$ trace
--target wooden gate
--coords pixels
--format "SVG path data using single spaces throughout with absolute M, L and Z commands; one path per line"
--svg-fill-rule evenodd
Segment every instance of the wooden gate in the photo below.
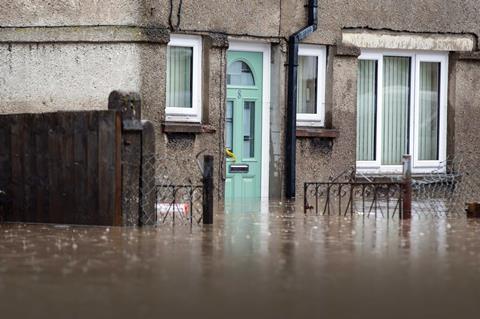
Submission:
M 121 181 L 128 182 L 137 181 L 136 185 L 130 185 L 130 189 L 137 189 L 137 203 L 140 176 L 131 176 L 130 166 L 122 168 L 122 153 L 129 154 L 128 150 L 123 149 L 122 123 L 127 120 L 140 123 L 139 100 L 137 104 L 138 112 L 128 105 L 128 100 L 122 99 L 120 93 L 114 92 L 110 96 L 109 111 L 61 112 L 37 114 L 0 115 L 0 189 L 1 193 L 0 218 L 5 222 L 32 222 L 95 225 L 115 225 L 138 224 L 138 218 L 128 223 L 129 215 L 139 213 L 122 210 L 128 200 L 122 199 L 122 192 L 126 192 Z M 140 167 L 142 163 L 133 163 L 133 167 Z M 140 161 L 141 154 L 134 154 Z M 136 149 L 141 153 L 141 147 Z

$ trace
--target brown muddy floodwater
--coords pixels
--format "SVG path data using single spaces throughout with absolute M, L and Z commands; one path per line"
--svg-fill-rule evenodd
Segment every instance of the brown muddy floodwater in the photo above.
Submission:
M 263 204 L 261 208 L 244 211 L 228 208 L 227 213 L 218 215 L 213 226 L 201 226 L 165 225 L 147 229 L 24 225 L 0 225 L 0 318 L 330 318 L 480 318 L 480 221 L 463 218 L 418 218 L 402 223 L 397 219 L 360 216 L 348 217 L 306 217 L 301 213 L 274 203 Z

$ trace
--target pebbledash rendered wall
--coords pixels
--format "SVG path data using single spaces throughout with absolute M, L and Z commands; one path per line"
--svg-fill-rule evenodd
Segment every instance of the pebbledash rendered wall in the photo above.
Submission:
M 243 1 L 221 0 L 59 0 L 55 1 L 31 0 L 12 0 L 0 3 L 0 112 L 42 112 L 55 110 L 106 109 L 108 92 L 116 89 L 140 92 L 143 100 L 143 117 L 153 121 L 157 129 L 157 153 L 162 156 L 188 158 L 204 149 L 215 156 L 217 198 L 222 198 L 225 167 L 223 150 L 226 56 L 229 38 L 269 42 L 272 46 L 270 145 L 263 145 L 270 148 L 270 197 L 278 197 L 283 193 L 284 177 L 284 150 L 287 43 L 288 36 L 306 24 L 306 0 L 255 0 Z M 473 0 L 456 1 L 420 0 L 401 1 L 391 0 L 319 0 L 319 29 L 303 42 L 327 45 L 328 51 L 326 87 L 326 127 L 339 130 L 337 138 L 299 138 L 297 142 L 297 196 L 301 196 L 303 182 L 307 180 L 323 180 L 355 164 L 356 118 L 356 85 L 358 48 L 345 46 L 341 35 L 347 30 L 382 31 L 410 35 L 434 35 L 471 36 L 475 41 L 480 32 L 480 2 Z M 173 32 L 203 35 L 203 124 L 208 125 L 209 133 L 186 133 L 166 134 L 162 132 L 165 104 L 166 52 L 169 35 Z M 448 145 L 450 154 L 465 153 L 477 160 L 479 142 L 472 126 L 480 122 L 480 56 L 474 52 L 455 52 L 450 54 L 448 124 Z M 184 168 L 185 177 L 196 168 L 191 160 L 191 167 Z

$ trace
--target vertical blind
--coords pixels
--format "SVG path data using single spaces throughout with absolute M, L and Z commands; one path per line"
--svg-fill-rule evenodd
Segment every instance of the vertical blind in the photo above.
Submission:
M 378 156 L 382 165 L 401 165 L 402 155 L 409 152 L 410 128 L 409 130 L 410 119 L 416 109 L 415 127 L 413 131 L 416 136 L 415 152 L 417 160 L 432 161 L 439 160 L 439 149 L 440 129 L 439 125 L 440 113 L 440 85 L 441 63 L 421 61 L 416 69 L 412 72 L 413 65 L 410 57 L 383 56 L 383 71 L 379 70 L 377 60 L 360 60 L 357 80 L 357 161 L 375 161 Z M 380 119 L 377 113 L 377 85 L 380 84 L 383 90 L 382 114 Z M 415 89 L 418 97 L 418 105 L 411 100 L 411 89 Z M 411 88 L 412 74 L 418 74 L 418 83 L 416 83 L 415 88 Z M 377 83 L 378 72 L 382 72 L 383 78 L 383 83 Z M 376 154 L 375 150 L 377 143 L 381 143 L 381 154 Z M 381 123 L 381 130 L 376 137 L 377 128 L 377 123 Z
M 440 70 L 440 63 L 436 62 L 420 62 L 420 78 L 419 105 L 418 152 L 419 150 L 418 159 L 421 160 L 438 160 L 439 120 Z
M 371 161 L 375 160 L 375 151 L 376 147 L 375 138 L 376 125 L 377 89 L 377 61 L 373 60 L 360 60 L 357 84 L 357 160 L 362 161 Z
M 314 56 L 299 56 L 299 61 L 297 77 L 297 113 L 312 114 L 317 114 L 317 79 L 318 61 L 318 57 Z
M 409 57 L 384 57 L 383 66 L 384 70 L 383 75 L 383 105 L 382 128 L 382 165 L 397 165 L 401 164 L 402 155 L 407 153 L 408 149 L 408 141 L 410 94 L 410 66 L 411 62 Z
M 166 95 L 167 107 L 192 108 L 192 75 L 193 53 L 193 48 L 189 47 L 181 47 L 169 46 L 167 53 L 167 82 Z

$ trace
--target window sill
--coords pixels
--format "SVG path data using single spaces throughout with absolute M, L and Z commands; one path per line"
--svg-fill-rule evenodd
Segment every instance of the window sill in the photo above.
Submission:
M 375 173 L 365 174 L 357 172 L 355 174 L 355 182 L 379 182 L 383 183 L 388 182 L 403 182 L 403 174 L 399 173 L 381 174 L 373 174 Z M 412 180 L 423 180 L 427 179 L 431 184 L 435 184 L 437 181 L 431 179 L 432 175 L 428 173 L 412 173 Z M 442 183 L 442 181 L 438 180 L 438 183 Z
M 364 176 L 369 178 L 378 177 L 388 177 L 403 176 L 403 169 L 401 165 L 397 165 L 394 167 L 387 168 L 385 167 L 363 167 L 356 166 L 356 172 L 357 176 Z M 435 167 L 412 167 L 412 177 L 421 177 L 428 176 L 432 174 L 443 174 L 447 171 L 445 166 L 441 167 L 439 163 L 439 166 Z
M 169 134 L 180 133 L 200 134 L 207 133 L 215 133 L 216 129 L 210 125 L 205 125 L 198 123 L 175 122 L 162 122 L 162 132 Z
M 338 137 L 340 132 L 336 129 L 329 129 L 321 127 L 297 127 L 296 132 L 296 137 L 299 138 L 319 138 L 334 139 Z

